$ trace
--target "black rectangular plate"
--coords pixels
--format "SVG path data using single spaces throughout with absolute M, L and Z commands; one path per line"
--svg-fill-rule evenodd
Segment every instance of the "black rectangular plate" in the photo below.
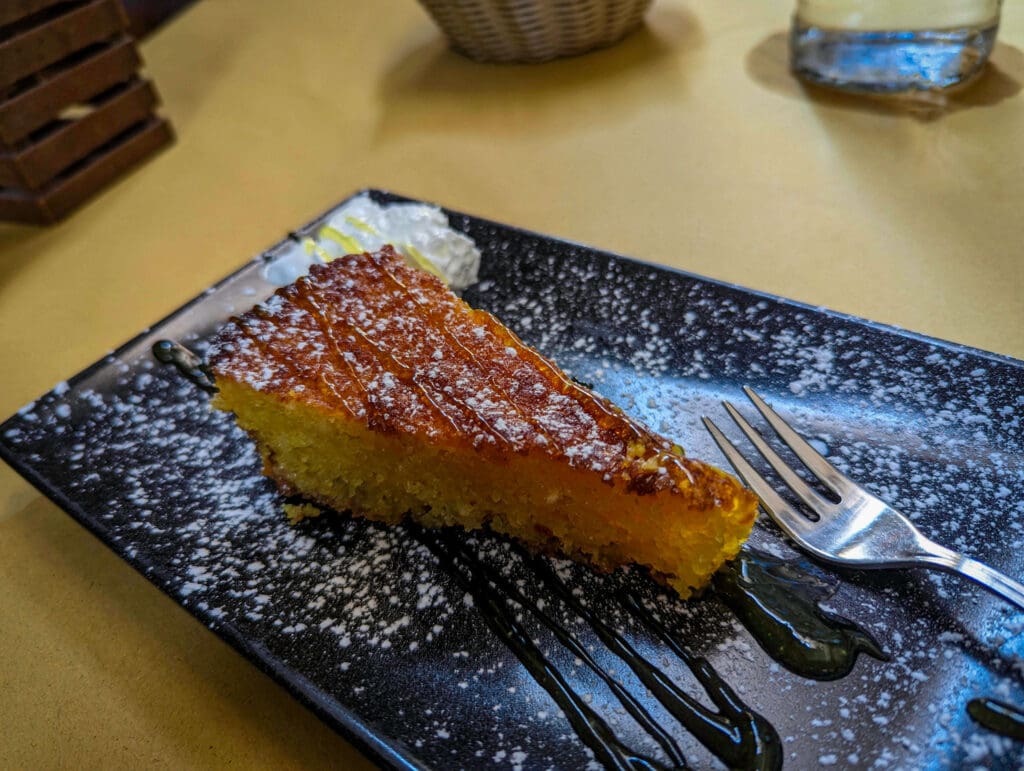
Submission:
M 172 337 L 202 352 L 209 337 L 232 314 L 246 310 L 275 289 L 262 275 L 268 262 L 316 229 L 326 216 L 318 218 L 113 353 L 28 406 L 0 426 L 0 456 L 148 578 L 375 759 L 392 767 L 584 767 L 592 757 L 549 695 L 490 629 L 452 576 L 411 533 L 334 514 L 289 525 L 252 445 L 225 414 L 208 410 L 206 395 L 151 358 L 152 343 Z M 741 385 L 757 388 L 845 471 L 914 519 L 926 534 L 1019 578 L 1024 569 L 1024 363 L 449 211 L 450 224 L 474 238 L 484 254 L 480 282 L 464 293 L 470 304 L 490 310 L 533 345 L 649 426 L 681 442 L 690 455 L 725 464 L 698 421 L 701 413 L 724 418 L 719 399 L 742 402 Z M 1024 705 L 1024 615 L 959 578 L 913 572 L 816 572 L 834 593 L 827 605 L 873 633 L 893 657 L 888 664 L 862 656 L 850 676 L 830 682 L 808 681 L 774 664 L 714 593 L 684 604 L 638 576 L 603 576 L 559 561 L 563 579 L 671 679 L 706 703 L 689 669 L 648 629 L 606 598 L 626 579 L 677 629 L 693 653 L 707 658 L 742 699 L 776 727 L 791 765 L 922 767 L 971 763 L 1013 769 L 1024 763 L 1024 744 L 999 737 L 974 724 L 964 710 L 969 698 L 985 695 Z M 660 704 L 578 615 L 560 604 L 502 540 L 481 534 L 469 540 L 485 562 L 512 576 L 633 693 L 697 768 L 716 761 Z M 519 621 L 556 669 L 625 745 L 664 763 L 665 757 L 600 680 L 526 611 Z M 797 559 L 771 523 L 760 521 L 751 540 L 757 547 Z M 378 202 L 408 200 L 371 190 Z

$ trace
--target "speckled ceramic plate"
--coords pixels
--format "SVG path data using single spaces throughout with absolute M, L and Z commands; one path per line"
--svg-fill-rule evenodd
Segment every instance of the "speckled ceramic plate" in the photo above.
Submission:
M 775 727 L 784 762 L 794 767 L 1021 767 L 1024 745 L 977 726 L 964 711 L 969 699 L 982 695 L 1024 705 L 1024 615 L 956 577 L 917 572 L 839 573 L 802 564 L 769 522 L 758 523 L 751 544 L 793 563 L 814 580 L 818 599 L 875 636 L 892 660 L 860 657 L 849 675 L 828 682 L 801 677 L 774 662 L 715 591 L 683 604 L 635 573 L 600 576 L 568 563 L 544 560 L 550 575 L 498 538 L 482 535 L 439 543 L 405 528 L 389 529 L 336 514 L 288 525 L 273 487 L 261 477 L 255 448 L 226 415 L 208 410 L 206 395 L 150 356 L 156 339 L 174 338 L 200 351 L 216 327 L 274 290 L 263 276 L 268 262 L 294 246 L 293 235 L 109 356 L 20 411 L 0 426 L 0 455 L 137 569 L 376 760 L 395 767 L 582 767 L 595 762 L 626 767 L 734 764 L 688 715 L 700 713 L 706 723 L 744 705 Z M 926 534 L 1020 578 L 1024 570 L 1024 363 L 451 212 L 451 224 L 474 238 L 484 254 L 480 282 L 465 292 L 468 302 L 494 312 L 525 339 L 630 413 L 683 444 L 691 455 L 725 464 L 698 421 L 701 413 L 724 418 L 718 400 L 742 401 L 741 385 L 753 385 L 848 473 L 912 517 Z M 630 611 L 626 597 L 639 598 L 649 613 Z M 595 735 L 615 752 L 595 751 Z M 322 217 L 298 232 L 313 232 Z

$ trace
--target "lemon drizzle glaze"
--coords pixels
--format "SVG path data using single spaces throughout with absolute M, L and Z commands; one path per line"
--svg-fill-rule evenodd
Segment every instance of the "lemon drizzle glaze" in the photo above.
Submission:
M 426 404 L 457 433 L 461 433 L 462 429 L 455 417 L 446 410 L 417 377 L 414 369 L 383 348 L 357 326 L 344 318 L 338 318 L 363 345 L 363 349 L 371 353 L 385 372 L 393 372 L 403 383 L 417 391 Z M 320 306 L 309 294 L 310 280 L 305 277 L 296 282 L 295 287 L 301 287 L 296 298 L 299 305 L 315 316 L 323 332 L 332 342 L 336 359 L 342 361 L 364 394 L 364 401 L 373 412 L 371 427 L 379 426 L 382 430 L 393 430 L 390 417 L 381 411 L 352 364 L 342 353 L 330 319 Z M 495 443 L 508 441 L 475 412 L 459 400 L 448 395 L 452 402 L 456 404 L 464 415 L 493 437 Z
M 261 353 L 271 353 L 271 349 L 267 342 L 263 340 L 258 332 L 252 328 L 249 320 L 244 317 L 235 317 L 231 320 L 243 335 L 254 344 Z M 351 413 L 351 409 L 321 373 L 320 379 L 331 392 L 346 411 Z M 251 312 L 259 318 L 267 318 L 266 310 L 257 305 Z
M 670 463 L 679 469 L 693 486 L 694 477 L 681 458 L 662 440 L 656 438 L 646 429 L 619 409 L 592 392 L 575 383 L 544 357 L 529 347 L 514 333 L 503 325 L 491 314 L 485 311 L 477 311 L 489 319 L 499 341 L 514 348 L 518 356 L 529 362 L 550 381 L 554 381 L 560 394 L 573 397 L 585 404 L 592 405 L 599 415 L 595 417 L 588 409 L 587 414 L 604 431 L 610 423 L 623 425 L 615 434 L 617 438 L 636 441 L 643 444 L 645 451 L 654 451 L 646 458 L 655 457 L 660 464 Z M 447 324 L 444 317 L 434 311 L 430 304 L 420 298 L 372 254 L 366 253 L 369 262 L 375 269 L 408 297 L 425 309 L 431 320 L 436 321 L 444 336 L 472 362 L 487 384 L 505 400 L 509 407 L 544 438 L 555 453 L 564 456 L 564 452 L 538 421 L 531 421 L 491 374 L 495 365 L 504 374 L 512 376 L 514 372 L 497 359 L 486 365 L 464 344 Z M 630 463 L 626 460 L 622 463 L 625 471 Z M 507 339 L 500 341 L 502 334 Z
M 345 357 L 340 348 L 323 311 L 312 297 L 305 291 L 308 286 L 308 281 L 304 278 L 296 281 L 293 300 L 297 306 L 302 307 L 307 311 L 329 341 L 333 350 L 334 358 L 341 366 L 348 368 L 358 388 L 366 395 L 366 389 L 356 374 L 353 366 Z M 320 372 L 319 379 L 330 391 L 351 416 L 359 418 L 359 410 L 351 406 L 339 393 L 332 383 L 328 379 L 325 372 Z M 270 312 L 263 306 L 258 306 L 254 311 L 258 316 L 269 318 Z M 375 407 L 365 397 L 363 401 L 368 412 L 368 419 L 375 411 Z
M 449 343 L 457 361 L 473 367 L 509 416 L 515 414 L 533 437 L 536 445 L 547 443 L 548 453 L 554 457 L 568 457 L 573 466 L 579 462 L 577 453 L 601 460 L 587 464 L 593 470 L 603 472 L 606 483 L 613 484 L 616 477 L 641 494 L 663 489 L 685 489 L 684 474 L 692 489 L 696 481 L 684 458 L 665 440 L 656 436 L 607 401 L 570 380 L 549 361 L 531 349 L 486 311 L 467 311 L 465 323 L 490 331 L 489 343 L 511 348 L 524 364 L 532 367 L 549 391 L 574 400 L 581 409 L 578 416 L 572 417 L 559 406 L 547 405 L 568 421 L 565 431 L 599 432 L 580 445 L 580 435 L 553 441 L 552 427 L 524 415 L 524 409 L 496 379 L 503 374 L 513 379 L 522 374 L 495 355 L 486 367 L 451 326 L 451 304 L 436 310 L 387 267 L 386 258 L 400 259 L 389 246 L 379 252 L 348 255 L 331 261 L 343 270 L 357 272 L 367 265 L 398 291 L 386 293 L 385 305 L 401 303 L 403 299 L 415 303 Z M 384 430 L 395 430 L 395 418 L 384 409 L 357 370 L 354 355 L 362 351 L 377 360 L 384 372 L 391 374 L 420 396 L 420 401 L 458 433 L 465 433 L 467 423 L 479 427 L 473 444 L 485 441 L 500 452 L 511 447 L 527 452 L 514 433 L 507 435 L 502 427 L 447 389 L 437 392 L 433 382 L 421 380 L 416 369 L 400 359 L 344 314 L 333 315 L 311 294 L 321 286 L 336 292 L 340 289 L 319 276 L 328 266 L 314 266 L 310 274 L 274 295 L 306 312 L 326 339 L 339 370 L 347 370 L 362 403 L 353 405 L 351 392 L 343 397 L 327 372 L 315 377 L 348 413 Z M 246 316 L 232 319 L 263 351 L 269 350 L 256 331 L 246 326 Z M 277 357 L 286 377 L 304 377 L 286 355 Z M 259 304 L 249 316 L 273 321 L 278 309 Z M 607 453 L 600 444 L 625 442 L 629 451 Z M 357 286 L 354 298 L 368 287 L 351 274 L 345 289 Z M 665 475 L 670 465 L 678 473 Z M 373 311 L 363 300 L 363 310 Z M 449 302 L 460 303 L 453 295 Z M 583 415 L 593 424 L 582 422 Z M 350 339 L 339 340 L 341 333 Z
M 558 448 L 552 438 L 539 423 L 530 419 L 491 374 L 491 367 L 487 367 L 469 348 L 465 346 L 446 322 L 445 316 L 436 312 L 429 302 L 420 297 L 383 265 L 371 257 L 370 262 L 373 266 L 408 297 L 424 309 L 430 320 L 437 322 L 437 326 L 453 346 L 463 353 L 463 358 L 469 361 L 483 377 L 488 386 L 501 395 L 511 409 L 542 436 L 551 448 Z M 509 370 L 496 361 L 504 374 L 511 374 Z
M 669 462 L 679 468 L 693 485 L 695 480 L 681 457 L 675 454 L 667 443 L 655 437 L 644 427 L 617 407 L 591 391 L 581 386 L 568 377 L 542 355 L 528 346 L 511 330 L 506 327 L 487 311 L 480 310 L 476 312 L 486 315 L 518 350 L 519 355 L 528 360 L 541 372 L 558 383 L 558 393 L 580 397 L 584 403 L 592 404 L 605 420 L 594 418 L 600 428 L 605 428 L 607 422 L 621 422 L 625 428 L 617 432 L 620 439 L 648 440 L 657 447 L 650 447 L 645 443 L 643 448 L 653 450 L 653 455 L 662 463 Z
M 358 410 L 350 405 L 342 396 L 327 376 L 327 372 L 320 372 L 317 378 L 323 385 L 335 398 L 345 411 L 354 418 L 360 418 Z M 257 333 L 250 328 L 243 318 L 235 318 L 236 322 L 246 336 L 255 342 L 262 352 L 268 352 L 271 348 L 264 343 Z M 252 309 L 252 313 L 257 317 L 264 320 L 272 320 L 272 316 L 269 310 L 263 305 L 258 305 Z M 290 365 L 285 357 L 281 363 L 293 374 L 297 374 L 298 368 Z M 362 387 L 357 379 L 357 384 Z

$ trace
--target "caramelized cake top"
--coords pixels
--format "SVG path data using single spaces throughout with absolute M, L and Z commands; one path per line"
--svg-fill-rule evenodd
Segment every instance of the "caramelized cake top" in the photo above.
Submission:
M 734 499 L 738 488 L 733 480 L 703 464 L 683 457 L 678 449 L 629 418 L 608 401 L 577 385 L 487 312 L 470 308 L 435 277 L 409 266 L 388 246 L 375 253 L 352 254 L 312 268 L 309 275 L 276 292 L 266 303 L 233 320 L 219 333 L 210 352 L 210 365 L 217 379 L 228 379 L 284 399 L 294 399 L 360 423 L 377 432 L 421 435 L 434 445 L 470 447 L 494 461 L 513 454 L 545 454 L 598 473 L 609 483 L 620 481 L 641 495 L 666 489 L 702 491 L 716 501 Z

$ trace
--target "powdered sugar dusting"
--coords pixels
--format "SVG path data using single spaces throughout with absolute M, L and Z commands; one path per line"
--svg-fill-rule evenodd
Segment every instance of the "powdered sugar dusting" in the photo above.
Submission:
M 256 390 L 303 394 L 302 401 L 332 410 L 344 407 L 354 417 L 375 428 L 402 434 L 423 434 L 438 443 L 470 437 L 482 456 L 501 459 L 509 452 L 540 452 L 602 475 L 624 474 L 654 453 L 668 450 L 642 427 L 619 420 L 608 422 L 609 408 L 566 381 L 530 350 L 519 351 L 520 343 L 487 314 L 475 314 L 432 277 L 409 267 L 389 249 L 377 253 L 342 256 L 326 266 L 314 266 L 309 275 L 226 327 L 213 344 L 209 363 L 217 376 L 247 384 Z M 667 475 L 653 484 L 659 488 L 674 487 L 676 477 Z M 643 458 L 627 458 L 627 447 L 641 446 Z
M 149 360 L 151 337 L 119 354 L 89 378 L 56 388 L 0 427 L 3 450 L 74 502 L 91 528 L 211 627 L 284 675 L 301 674 L 327 703 L 352 712 L 426 763 L 441 767 L 586 767 L 591 758 L 549 697 L 487 630 L 473 604 L 410 533 L 331 514 L 289 524 L 251 444 L 226 415 L 208 409 L 206 396 Z M 877 329 L 724 287 L 613 260 L 603 255 L 453 215 L 485 252 L 481 283 L 466 293 L 471 303 L 494 311 L 523 337 L 636 417 L 684 445 L 691 456 L 721 459 L 697 422 L 702 411 L 725 423 L 720 398 L 741 402 L 740 385 L 751 384 L 825 451 L 836 465 L 912 517 L 928 535 L 1019 576 L 1024 574 L 1024 442 L 1019 417 L 1024 407 L 1020 364 Z M 893 655 L 889 664 L 862 659 L 843 681 L 813 682 L 790 674 L 771 661 L 715 597 L 684 603 L 629 573 L 605 577 L 560 559 L 553 564 L 575 594 L 687 691 L 700 693 L 690 673 L 613 601 L 610 589 L 624 581 L 688 638 L 693 652 L 706 656 L 743 699 L 776 726 L 791 766 L 906 768 L 930 764 L 1014 769 L 1024 764 L 1024 748 L 977 727 L 963 711 L 968 698 L 981 695 L 1024 703 L 1024 616 L 953 575 L 819 573 L 837 589 L 828 606 L 867 627 Z M 467 539 L 472 549 L 515 581 L 637 695 L 645 689 L 580 619 L 544 590 L 504 541 L 480 534 Z M 589 670 L 525 613 L 521 621 L 554 665 L 630 746 L 660 759 L 659 749 Z M 175 336 L 199 350 L 230 307 L 242 310 L 270 292 L 255 263 L 241 278 L 218 289 L 154 336 Z M 715 761 L 650 698 L 651 713 L 676 737 L 693 766 L 708 767 Z M 758 547 L 797 559 L 772 525 L 761 523 L 752 538 Z

